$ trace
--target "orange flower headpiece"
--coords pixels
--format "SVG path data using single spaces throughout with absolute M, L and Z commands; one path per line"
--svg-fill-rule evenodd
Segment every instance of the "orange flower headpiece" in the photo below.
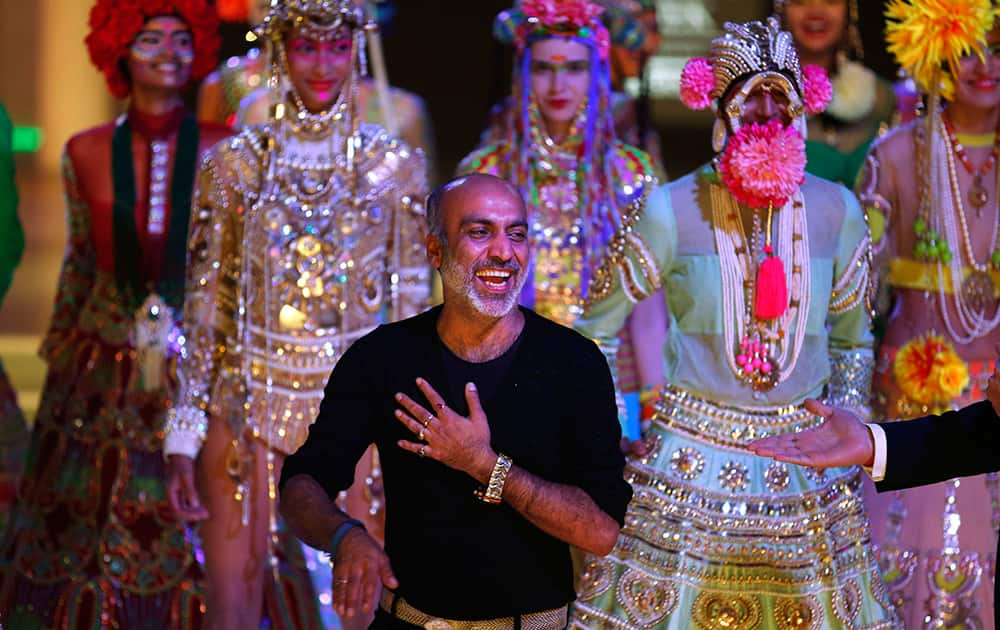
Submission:
M 806 134 L 805 114 L 818 114 L 824 110 L 832 95 L 832 88 L 825 71 L 817 66 L 801 67 L 791 34 L 781 29 L 777 19 L 772 17 L 762 22 L 724 23 L 725 33 L 712 41 L 710 56 L 706 58 L 695 57 L 687 62 L 682 72 L 680 84 L 681 101 L 688 107 L 695 110 L 713 108 L 718 116 L 713 136 L 713 147 L 718 153 L 724 148 L 728 129 L 733 133 L 739 132 L 744 104 L 750 93 L 760 85 L 786 95 L 789 101 L 789 116 L 804 138 Z
M 991 0 L 892 0 L 885 11 L 887 19 L 886 36 L 889 52 L 893 54 L 898 64 L 927 92 L 939 91 L 942 98 L 950 100 L 954 93 L 954 77 L 957 73 L 961 57 L 974 52 L 980 54 L 987 35 L 1000 13 Z M 942 73 L 942 66 L 948 69 Z
M 198 81 L 212 71 L 217 62 L 216 56 L 219 48 L 219 20 L 213 7 L 205 0 L 99 0 L 90 11 L 89 22 L 90 31 L 85 40 L 91 61 L 105 77 L 111 94 L 119 98 L 127 97 L 130 90 L 129 82 L 123 71 L 121 61 L 125 59 L 135 38 L 149 19 L 164 16 L 175 16 L 184 21 L 192 32 L 194 44 L 194 62 L 192 70 L 192 81 Z

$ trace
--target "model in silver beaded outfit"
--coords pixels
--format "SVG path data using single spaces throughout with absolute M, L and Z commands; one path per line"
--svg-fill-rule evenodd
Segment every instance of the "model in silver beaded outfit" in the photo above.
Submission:
M 207 518 L 202 529 L 211 594 L 208 611 L 214 628 L 256 628 L 265 582 L 283 588 L 274 551 L 280 543 L 275 502 L 277 479 L 284 457 L 298 449 L 315 417 L 329 373 L 349 344 L 381 323 L 414 314 L 427 305 L 429 278 L 423 255 L 422 202 L 427 189 L 423 154 L 390 137 L 382 128 L 360 122 L 355 105 L 359 75 L 363 72 L 366 19 L 351 0 L 274 0 L 259 32 L 271 47 L 274 116 L 267 124 L 248 127 L 230 141 L 217 145 L 200 170 L 190 233 L 186 344 L 181 364 L 181 393 L 168 421 L 164 450 L 170 461 L 169 493 L 175 508 L 189 520 Z M 194 485 L 194 460 L 199 453 L 199 489 L 206 502 L 203 508 Z M 274 580 L 264 580 L 268 568 Z

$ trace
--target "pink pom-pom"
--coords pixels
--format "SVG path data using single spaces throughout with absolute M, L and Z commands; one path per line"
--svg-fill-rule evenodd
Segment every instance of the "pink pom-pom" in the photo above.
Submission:
M 695 110 L 704 110 L 711 106 L 712 102 L 711 93 L 714 87 L 714 76 L 711 65 L 706 58 L 696 57 L 689 60 L 684 66 L 680 81 L 680 99 L 689 108 Z
M 826 70 L 816 64 L 807 64 L 802 68 L 803 80 L 804 105 L 807 115 L 814 115 L 823 112 L 832 98 L 833 92 L 832 85 Z
M 804 180 L 806 159 L 804 138 L 791 126 L 785 127 L 780 119 L 774 119 L 763 125 L 757 124 L 745 125 L 729 139 L 720 160 L 719 169 L 721 179 L 731 194 L 740 202 L 752 208 L 779 208 L 785 205 Z

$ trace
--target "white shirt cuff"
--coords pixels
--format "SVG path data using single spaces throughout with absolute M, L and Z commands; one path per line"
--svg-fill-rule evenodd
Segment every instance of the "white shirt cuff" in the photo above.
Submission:
M 162 447 L 164 458 L 174 454 L 187 456 L 196 459 L 207 434 L 208 421 L 205 412 L 193 406 L 180 406 L 168 411 L 164 425 L 165 436 Z
M 874 453 L 873 464 L 871 468 L 865 467 L 866 472 L 869 474 L 873 481 L 878 482 L 884 479 L 886 470 L 887 448 L 887 441 L 883 428 L 877 424 L 865 424 L 869 430 L 874 442 Z
M 203 437 L 194 432 L 179 430 L 175 430 L 170 432 L 165 436 L 162 448 L 164 459 L 171 455 L 183 455 L 197 460 L 203 441 Z

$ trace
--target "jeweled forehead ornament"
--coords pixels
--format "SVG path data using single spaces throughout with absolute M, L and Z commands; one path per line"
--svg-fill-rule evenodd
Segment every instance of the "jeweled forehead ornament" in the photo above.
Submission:
M 351 30 L 367 27 L 367 21 L 361 8 L 352 0 L 271 0 L 267 13 L 263 21 L 257 28 L 258 35 L 273 40 L 279 40 L 294 29 L 306 37 L 323 41 L 331 40 L 348 35 Z
M 713 108 L 718 117 L 713 137 L 713 146 L 717 152 L 724 148 L 727 132 L 736 133 L 740 128 L 745 103 L 749 95 L 759 88 L 780 93 L 788 99 L 787 111 L 796 129 L 806 137 L 806 115 L 822 112 L 829 99 L 829 80 L 821 68 L 810 66 L 804 71 L 800 64 L 791 35 L 781 29 L 778 19 L 772 16 L 763 22 L 724 23 L 725 33 L 712 41 L 709 58 L 692 58 L 685 66 L 681 79 L 681 100 L 692 109 Z
M 709 58 L 713 69 L 714 81 L 713 96 L 716 100 L 717 108 L 724 107 L 723 111 L 716 111 L 727 119 L 731 133 L 739 131 L 746 98 L 757 89 L 765 87 L 783 94 L 789 99 L 788 114 L 804 138 L 806 128 L 802 95 L 802 73 L 792 37 L 788 32 L 781 30 L 777 18 L 771 17 L 766 22 L 726 23 L 724 35 L 712 41 Z

